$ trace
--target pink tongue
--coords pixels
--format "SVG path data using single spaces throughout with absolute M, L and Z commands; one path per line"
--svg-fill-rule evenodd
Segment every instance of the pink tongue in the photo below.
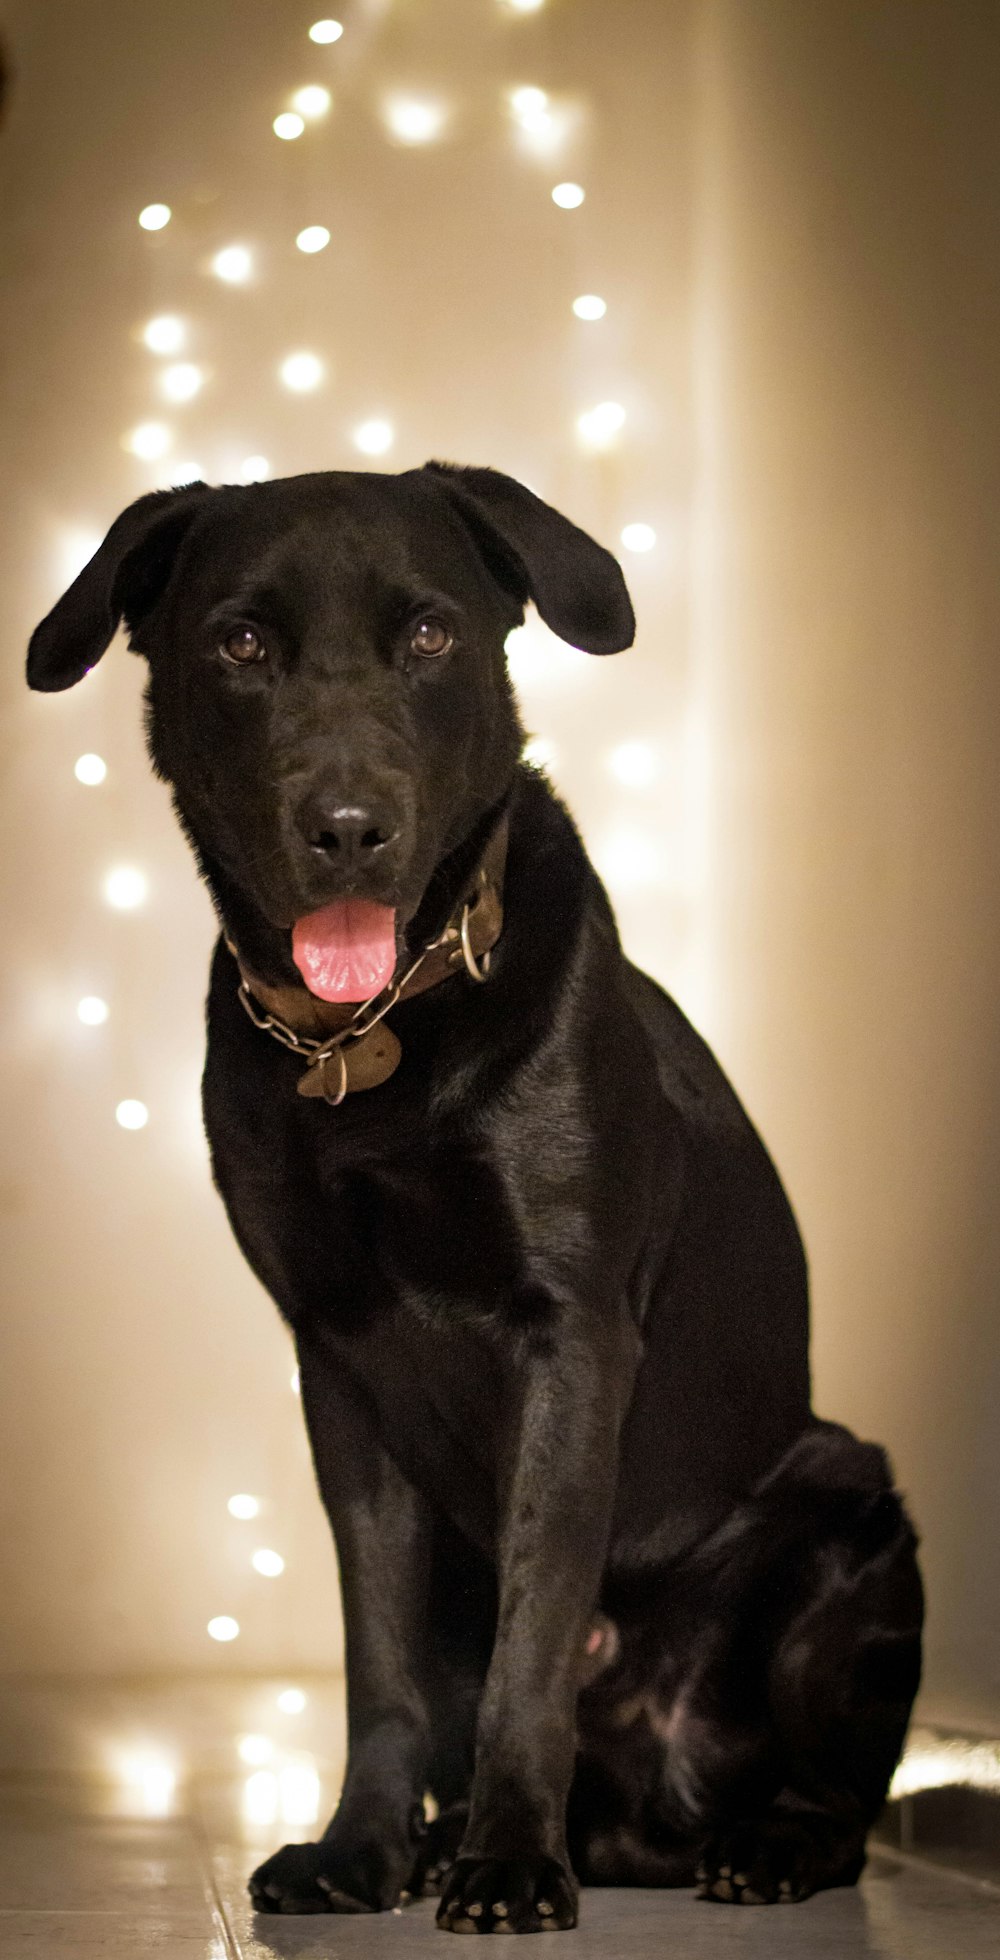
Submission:
M 326 1001 L 363 1002 L 382 990 L 391 979 L 396 963 L 395 910 L 370 900 L 352 897 L 335 901 L 296 922 L 293 929 L 293 958 L 311 993 Z

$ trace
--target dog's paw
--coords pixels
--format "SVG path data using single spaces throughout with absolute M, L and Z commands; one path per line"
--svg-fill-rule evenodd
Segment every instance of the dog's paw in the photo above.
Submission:
M 258 1867 L 249 1879 L 248 1888 L 255 1911 L 288 1914 L 336 1913 L 370 1913 L 396 1901 L 381 1897 L 380 1875 L 371 1856 L 347 1857 L 330 1842 L 288 1844 Z
M 824 1818 L 807 1823 L 773 1818 L 735 1826 L 714 1836 L 702 1850 L 697 1874 L 699 1899 L 744 1905 L 800 1902 L 821 1888 L 854 1883 L 864 1863 L 864 1854 L 856 1839 L 845 1840 Z
M 572 1928 L 577 1922 L 578 1887 L 568 1868 L 556 1859 L 540 1855 L 506 1859 L 456 1858 L 444 1884 L 436 1923 L 450 1931 L 460 1933 L 523 1933 Z

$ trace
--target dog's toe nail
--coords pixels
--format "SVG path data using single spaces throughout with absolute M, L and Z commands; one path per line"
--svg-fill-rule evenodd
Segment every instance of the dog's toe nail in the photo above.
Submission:
M 537 1904 L 537 1911 L 540 1916 L 547 1917 L 554 1915 L 554 1906 L 547 1900 L 539 1900 Z
M 481 1916 L 483 1912 L 483 1906 L 481 1902 L 475 1901 L 467 1907 L 468 1915 L 472 1918 L 477 1918 Z
M 733 1886 L 727 1877 L 720 1876 L 710 1889 L 710 1895 L 724 1901 L 731 1901 L 734 1896 Z
M 738 1887 L 746 1887 L 748 1883 L 748 1879 L 746 1875 L 742 1873 L 736 1873 L 731 1875 L 733 1884 Z
M 726 1864 L 718 1866 L 718 1876 L 722 1878 L 729 1879 L 732 1875 L 731 1865 Z
M 742 1896 L 742 1903 L 759 1904 L 764 1904 L 765 1900 L 763 1896 L 754 1889 L 744 1885 Z
M 508 1913 L 508 1907 L 506 1901 L 495 1901 L 491 1909 L 496 1917 L 502 1919 L 507 1917 Z

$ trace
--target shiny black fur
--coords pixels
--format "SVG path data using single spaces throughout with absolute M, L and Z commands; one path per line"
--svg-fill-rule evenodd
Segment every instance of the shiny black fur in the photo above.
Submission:
M 634 624 L 618 566 L 589 539 L 507 477 L 432 467 L 397 477 L 335 474 L 212 491 L 202 485 L 139 500 L 32 639 L 28 678 L 39 688 L 67 687 L 99 658 L 122 616 L 149 665 L 148 741 L 227 927 L 262 980 L 293 980 L 289 926 L 337 893 L 356 887 L 398 908 L 400 960 L 442 926 L 502 811 L 510 816 L 504 928 L 485 987 L 459 976 L 392 1011 L 404 1058 L 391 1080 L 334 1108 L 296 1096 L 299 1062 L 250 1024 L 236 1000 L 236 965 L 220 939 L 212 968 L 203 1102 L 216 1179 L 241 1248 L 294 1330 L 317 1476 L 339 1552 L 347 1640 L 349 1759 L 339 1810 L 317 1844 L 285 1847 L 253 1875 L 253 1899 L 266 1912 L 386 1909 L 404 1888 L 441 1887 L 440 1923 L 457 1932 L 573 1925 L 578 1884 L 700 1884 L 703 1896 L 751 1904 L 854 1881 L 901 1744 L 919 1673 L 921 1597 L 914 1538 L 881 1452 L 809 1412 L 807 1270 L 794 1219 L 768 1155 L 713 1057 L 670 997 L 623 958 L 608 900 L 568 815 L 543 778 L 517 762 L 523 735 L 504 668 L 504 638 L 531 596 L 554 631 L 593 653 L 628 645 Z M 344 799 L 377 813 L 380 845 L 362 874 L 315 846 L 315 814 Z M 237 672 L 218 650 L 228 631 L 250 625 L 267 645 L 264 662 Z M 414 620 L 443 619 L 455 646 L 433 663 L 412 652 Z M 425 1791 L 441 1813 L 424 1834 Z

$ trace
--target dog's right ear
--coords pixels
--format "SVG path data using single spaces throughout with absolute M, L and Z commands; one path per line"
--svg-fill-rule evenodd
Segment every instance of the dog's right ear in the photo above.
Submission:
M 28 686 L 41 691 L 61 691 L 77 683 L 101 659 L 123 618 L 131 636 L 165 589 L 180 542 L 199 509 L 214 494 L 208 485 L 197 483 L 179 489 L 149 492 L 127 508 L 113 524 L 102 545 L 32 635 L 27 658 Z

